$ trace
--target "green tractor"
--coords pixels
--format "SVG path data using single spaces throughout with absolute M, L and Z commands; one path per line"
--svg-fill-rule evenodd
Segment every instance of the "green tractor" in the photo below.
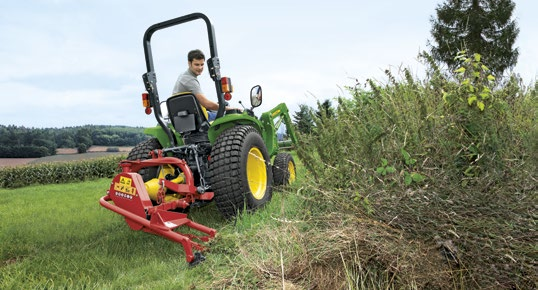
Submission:
M 262 89 L 258 84 L 252 88 L 250 94 L 251 108 L 246 108 L 242 111 L 225 111 L 226 102 L 231 98 L 232 88 L 230 78 L 222 77 L 213 26 L 205 14 L 194 13 L 152 25 L 146 30 L 143 40 L 147 72 L 142 75 L 146 91 L 141 96 L 147 114 L 153 113 L 159 125 L 144 130 L 151 138 L 135 146 L 121 165 L 122 173 L 115 177 L 106 196 L 101 199 L 101 205 L 124 216 L 131 228 L 164 236 L 183 245 L 189 263 L 198 263 L 204 256 L 192 254 L 192 247 L 203 251 L 202 246 L 194 242 L 194 236 L 172 231 L 183 224 L 209 235 L 198 239 L 206 241 L 216 235 L 214 230 L 187 220 L 185 212 L 190 208 L 204 205 L 213 201 L 224 218 L 233 218 L 244 210 L 251 211 L 261 207 L 271 200 L 273 186 L 285 185 L 294 181 L 296 177 L 295 163 L 291 154 L 281 151 L 283 146 L 293 146 L 296 141 L 287 106 L 283 103 L 257 117 L 252 110 L 262 104 Z M 206 114 L 192 93 L 182 93 L 171 96 L 166 101 L 167 116 L 163 116 L 158 92 L 151 47 L 151 37 L 156 31 L 198 19 L 206 22 L 210 53 L 207 63 L 208 70 L 214 83 L 219 105 L 215 121 L 209 122 Z M 277 140 L 277 130 L 284 123 L 290 141 Z

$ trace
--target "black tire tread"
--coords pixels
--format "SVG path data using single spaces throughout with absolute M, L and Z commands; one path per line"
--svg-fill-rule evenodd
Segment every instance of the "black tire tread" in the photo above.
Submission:
M 212 188 L 215 193 L 214 199 L 218 209 L 225 218 L 231 218 L 235 216 L 245 208 L 248 210 L 253 210 L 263 205 L 258 203 L 258 205 L 246 203 L 246 195 L 250 193 L 248 186 L 245 186 L 241 176 L 241 161 L 242 147 L 248 135 L 253 134 L 258 135 L 264 148 L 259 148 L 265 156 L 269 168 L 271 167 L 266 148 L 257 130 L 251 126 L 242 125 L 233 127 L 223 132 L 217 139 L 212 149 L 210 165 Z M 268 181 L 266 193 L 263 203 L 270 200 L 272 192 L 272 170 L 268 170 Z
M 161 145 L 156 138 L 151 138 L 142 142 L 141 142 L 134 147 L 129 153 L 126 160 L 132 160 L 132 161 L 149 159 L 150 157 L 149 153 L 156 149 L 162 149 Z M 140 169 L 138 173 L 142 176 L 144 182 L 156 177 L 157 171 L 157 167 L 151 167 L 147 168 Z
M 295 163 L 293 158 L 291 154 L 287 153 L 278 153 L 275 157 L 272 168 L 273 172 L 273 180 L 275 186 L 289 185 L 290 171 L 289 173 L 288 166 L 289 162 L 292 162 L 295 168 Z

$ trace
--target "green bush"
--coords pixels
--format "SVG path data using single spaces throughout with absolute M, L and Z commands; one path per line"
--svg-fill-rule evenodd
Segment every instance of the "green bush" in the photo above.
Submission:
M 77 146 L 77 151 L 79 154 L 86 153 L 90 146 L 91 145 L 88 145 L 84 143 L 78 143 Z
M 120 152 L 120 149 L 117 147 L 108 147 L 106 150 L 106 152 Z
M 98 178 L 111 178 L 120 171 L 118 164 L 125 156 L 115 156 L 88 160 L 69 162 L 64 162 L 48 163 L 4 168 L 0 169 L 0 188 L 15 188 L 22 187 L 34 184 L 44 184 L 63 183 L 90 180 Z

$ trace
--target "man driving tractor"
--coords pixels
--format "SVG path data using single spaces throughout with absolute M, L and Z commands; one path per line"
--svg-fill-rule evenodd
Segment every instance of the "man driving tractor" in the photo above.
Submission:
M 201 50 L 197 49 L 189 51 L 188 55 L 188 69 L 178 77 L 173 90 L 173 95 L 185 92 L 190 92 L 194 94 L 200 105 L 204 108 L 207 113 L 206 117 L 208 121 L 212 121 L 216 118 L 216 113 L 212 111 L 218 110 L 219 104 L 207 98 L 201 89 L 197 76 L 201 75 L 203 71 L 205 62 L 205 56 Z M 242 110 L 226 106 L 225 110 Z

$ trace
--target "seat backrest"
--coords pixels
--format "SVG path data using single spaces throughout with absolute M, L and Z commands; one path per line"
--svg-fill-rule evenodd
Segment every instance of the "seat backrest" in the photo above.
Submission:
M 182 134 L 193 132 L 207 132 L 209 125 L 207 118 L 201 106 L 198 102 L 195 96 L 192 93 L 189 92 L 185 93 L 180 93 L 172 96 L 166 101 L 169 116 L 172 124 L 178 133 Z

